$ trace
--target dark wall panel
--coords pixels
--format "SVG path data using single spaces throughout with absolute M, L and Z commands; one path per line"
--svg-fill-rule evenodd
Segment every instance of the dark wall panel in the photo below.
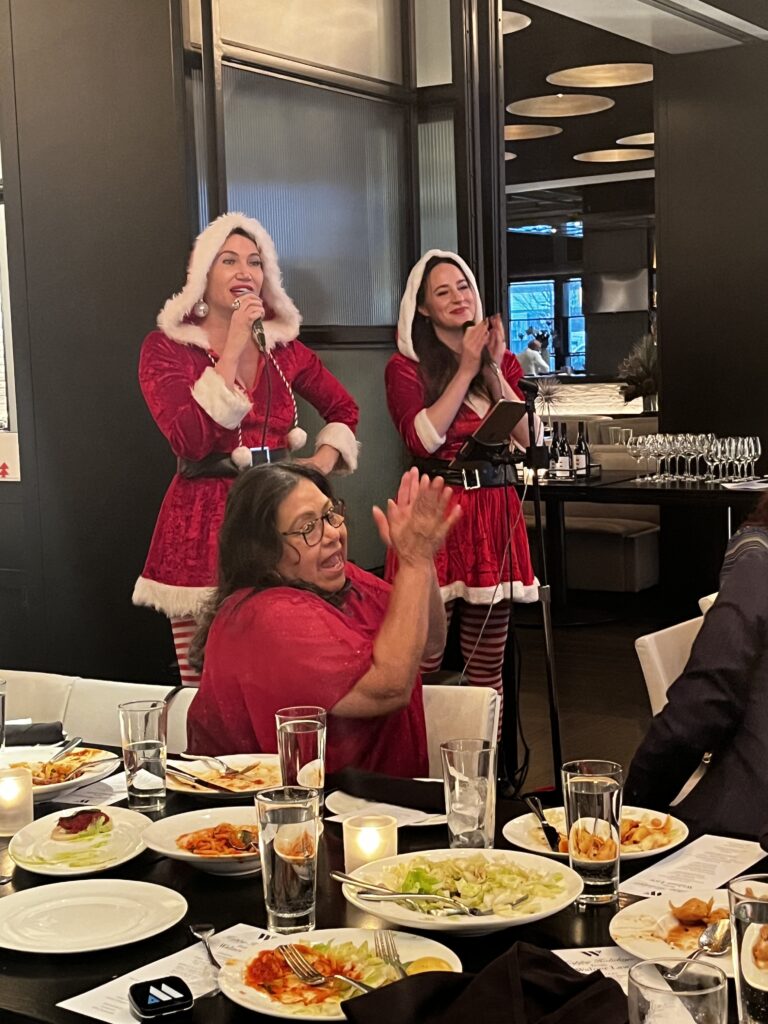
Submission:
M 130 605 L 133 582 L 140 571 L 163 491 L 173 471 L 173 460 L 144 406 L 137 384 L 138 348 L 164 299 L 182 285 L 189 240 L 184 143 L 182 56 L 178 4 L 173 0 L 12 0 L 11 11 L 23 238 L 10 238 L 16 252 L 24 251 L 28 296 L 30 386 L 19 389 L 18 400 L 34 410 L 34 429 L 19 436 L 25 481 L 38 483 L 43 613 L 31 659 L 35 667 L 112 678 L 153 679 L 167 677 L 172 654 L 165 619 Z

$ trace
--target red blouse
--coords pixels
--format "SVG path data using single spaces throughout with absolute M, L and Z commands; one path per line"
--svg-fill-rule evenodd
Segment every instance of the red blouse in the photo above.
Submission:
M 416 680 L 408 707 L 381 717 L 357 718 L 333 716 L 333 706 L 353 688 L 372 664 L 373 643 L 385 615 L 391 588 L 387 583 L 349 563 L 345 570 L 352 585 L 341 610 L 310 592 L 279 586 L 253 595 L 244 589 L 233 594 L 219 611 L 209 632 L 201 684 L 187 716 L 188 750 L 198 753 L 276 752 L 275 711 L 293 705 L 319 705 L 329 710 L 325 769 L 331 773 L 348 766 L 404 777 L 424 776 L 429 768 L 420 676 Z

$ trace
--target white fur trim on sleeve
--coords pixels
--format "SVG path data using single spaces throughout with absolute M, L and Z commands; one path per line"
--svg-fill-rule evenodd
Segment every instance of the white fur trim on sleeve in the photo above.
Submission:
M 352 430 L 345 424 L 340 422 L 330 422 L 320 430 L 315 441 L 315 451 L 324 443 L 334 448 L 340 453 L 341 459 L 334 472 L 341 475 L 352 473 L 357 469 L 359 445 Z
M 229 389 L 223 379 L 210 365 L 203 372 L 191 389 L 192 397 L 217 424 L 228 429 L 236 429 L 244 417 L 251 408 L 251 402 L 242 392 Z
M 427 414 L 426 409 L 421 409 L 415 417 L 413 425 L 419 440 L 426 450 L 431 454 L 436 451 L 446 443 L 446 435 L 440 435 L 435 428 L 429 419 Z

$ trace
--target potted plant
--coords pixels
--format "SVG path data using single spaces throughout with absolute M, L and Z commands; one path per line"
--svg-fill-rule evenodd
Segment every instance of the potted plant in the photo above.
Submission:
M 649 333 L 639 339 L 619 366 L 618 373 L 623 382 L 619 389 L 626 403 L 640 397 L 643 401 L 643 412 L 654 411 L 658 408 L 659 375 L 658 350 L 655 337 Z

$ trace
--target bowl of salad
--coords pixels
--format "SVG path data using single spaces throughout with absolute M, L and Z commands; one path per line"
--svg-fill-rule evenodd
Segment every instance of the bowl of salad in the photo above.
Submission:
M 484 849 L 461 851 L 453 849 L 442 849 L 387 858 L 360 867 L 351 873 L 353 878 L 408 894 L 407 902 L 372 902 L 361 895 L 362 890 L 349 883 L 343 883 L 342 891 L 348 902 L 369 914 L 373 914 L 391 923 L 420 930 L 449 932 L 459 935 L 481 935 L 535 921 L 553 915 L 571 904 L 582 891 L 583 881 L 571 868 L 542 856 L 503 850 Z M 470 908 L 486 912 L 483 916 L 456 914 L 432 901 L 418 901 L 418 894 L 454 897 Z

